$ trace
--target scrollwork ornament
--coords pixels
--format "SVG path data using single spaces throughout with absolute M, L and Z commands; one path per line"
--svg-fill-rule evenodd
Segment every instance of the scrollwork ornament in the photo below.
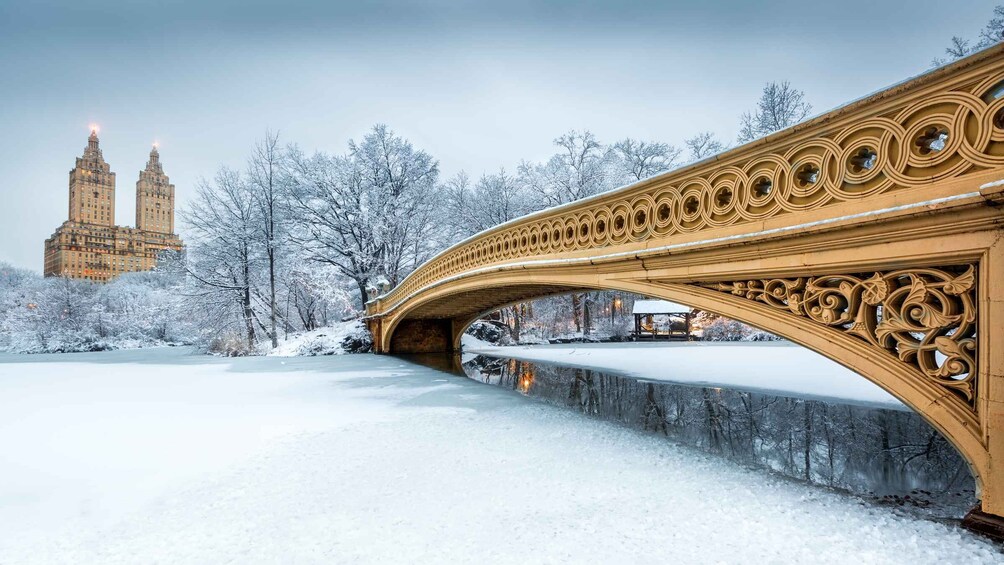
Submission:
M 899 360 L 912 366 L 923 377 L 953 392 L 974 409 L 977 377 L 976 357 L 976 265 L 958 267 L 905 269 L 862 275 L 827 275 L 802 278 L 782 278 L 713 283 L 703 286 L 750 300 L 755 300 L 849 334 L 896 355 Z

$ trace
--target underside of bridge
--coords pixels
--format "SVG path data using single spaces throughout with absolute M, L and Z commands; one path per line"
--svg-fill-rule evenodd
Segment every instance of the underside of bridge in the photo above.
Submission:
M 982 509 L 971 514 L 969 524 L 1004 531 L 1004 210 L 1004 47 L 996 47 L 761 140 L 619 190 L 517 219 L 453 246 L 412 273 L 397 288 L 367 303 L 367 318 L 379 353 L 449 351 L 457 349 L 461 332 L 474 319 L 501 306 L 542 296 L 593 289 L 613 289 L 662 298 L 736 319 L 787 338 L 848 367 L 910 405 L 945 435 L 968 461 L 979 486 Z
M 471 322 L 508 304 L 518 303 L 551 295 L 583 291 L 589 289 L 562 285 L 518 284 L 500 287 L 490 286 L 465 291 L 433 299 L 416 308 L 395 328 L 387 345 L 388 352 L 405 354 L 451 352 L 459 348 L 460 336 Z

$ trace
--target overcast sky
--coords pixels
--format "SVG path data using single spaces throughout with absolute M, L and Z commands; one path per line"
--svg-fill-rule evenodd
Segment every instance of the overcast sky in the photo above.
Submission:
M 44 241 L 67 216 L 67 174 L 85 146 L 89 123 L 99 124 L 102 150 L 117 177 L 117 224 L 133 225 L 135 184 L 153 141 L 159 142 L 162 161 L 184 207 L 200 177 L 210 177 L 219 165 L 241 166 L 251 143 L 270 127 L 306 149 L 343 152 L 349 139 L 359 139 L 373 123 L 383 122 L 438 159 L 443 178 L 465 169 L 471 176 L 551 155 L 553 139 L 570 129 L 590 129 L 604 142 L 630 137 L 676 143 L 701 130 L 711 130 L 730 142 L 736 137 L 738 116 L 753 105 L 765 81 L 788 80 L 805 92 L 815 111 L 822 111 L 926 70 L 955 34 L 974 38 L 991 15 L 994 1 L 876 0 L 861 4 L 808 0 L 654 2 L 606 1 L 516 1 L 392 0 L 376 2 L 224 0 L 132 0 L 125 6 L 106 0 L 0 0 L 0 235 L 0 260 L 41 271 Z

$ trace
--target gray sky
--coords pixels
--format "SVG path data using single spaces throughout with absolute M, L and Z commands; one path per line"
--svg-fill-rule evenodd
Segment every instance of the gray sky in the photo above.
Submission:
M 67 173 L 86 145 L 88 123 L 99 123 L 102 149 L 117 177 L 117 224 L 133 225 L 134 187 L 153 141 L 159 141 L 161 157 L 183 207 L 200 177 L 210 177 L 219 165 L 241 166 L 251 143 L 270 127 L 306 149 L 344 152 L 348 138 L 359 139 L 373 123 L 382 122 L 437 158 L 444 178 L 463 169 L 472 175 L 550 156 L 554 138 L 570 129 L 589 129 L 605 142 L 630 137 L 676 143 L 701 130 L 711 130 L 730 142 L 736 137 L 738 116 L 753 105 L 765 81 L 786 79 L 805 91 L 815 111 L 822 111 L 926 70 L 955 34 L 973 38 L 990 17 L 995 1 L 875 0 L 865 3 L 806 0 L 656 2 L 499 0 L 495 2 L 437 0 L 331 1 L 286 0 L 272 4 L 259 0 L 130 0 L 0 0 L 0 180 L 0 260 L 41 271 L 44 239 L 67 217 Z

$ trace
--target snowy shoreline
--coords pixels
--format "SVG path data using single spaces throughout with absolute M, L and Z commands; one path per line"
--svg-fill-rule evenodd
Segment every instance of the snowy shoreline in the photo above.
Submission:
M 1001 557 L 997 546 L 955 526 L 907 515 L 848 496 L 751 470 L 659 438 L 533 401 L 507 391 L 382 355 L 228 358 L 188 354 L 179 347 L 133 351 L 32 356 L 0 355 L 0 531 L 0 563 L 217 563 L 616 562 L 868 562 L 899 563 L 990 562 Z
M 608 343 L 584 344 L 556 344 L 521 346 L 497 346 L 464 336 L 464 355 L 477 354 L 603 371 L 648 380 L 741 389 L 753 392 L 796 395 L 800 397 L 902 410 L 910 410 L 901 401 L 858 374 L 803 347 L 786 342 L 726 343 L 716 342 Z

